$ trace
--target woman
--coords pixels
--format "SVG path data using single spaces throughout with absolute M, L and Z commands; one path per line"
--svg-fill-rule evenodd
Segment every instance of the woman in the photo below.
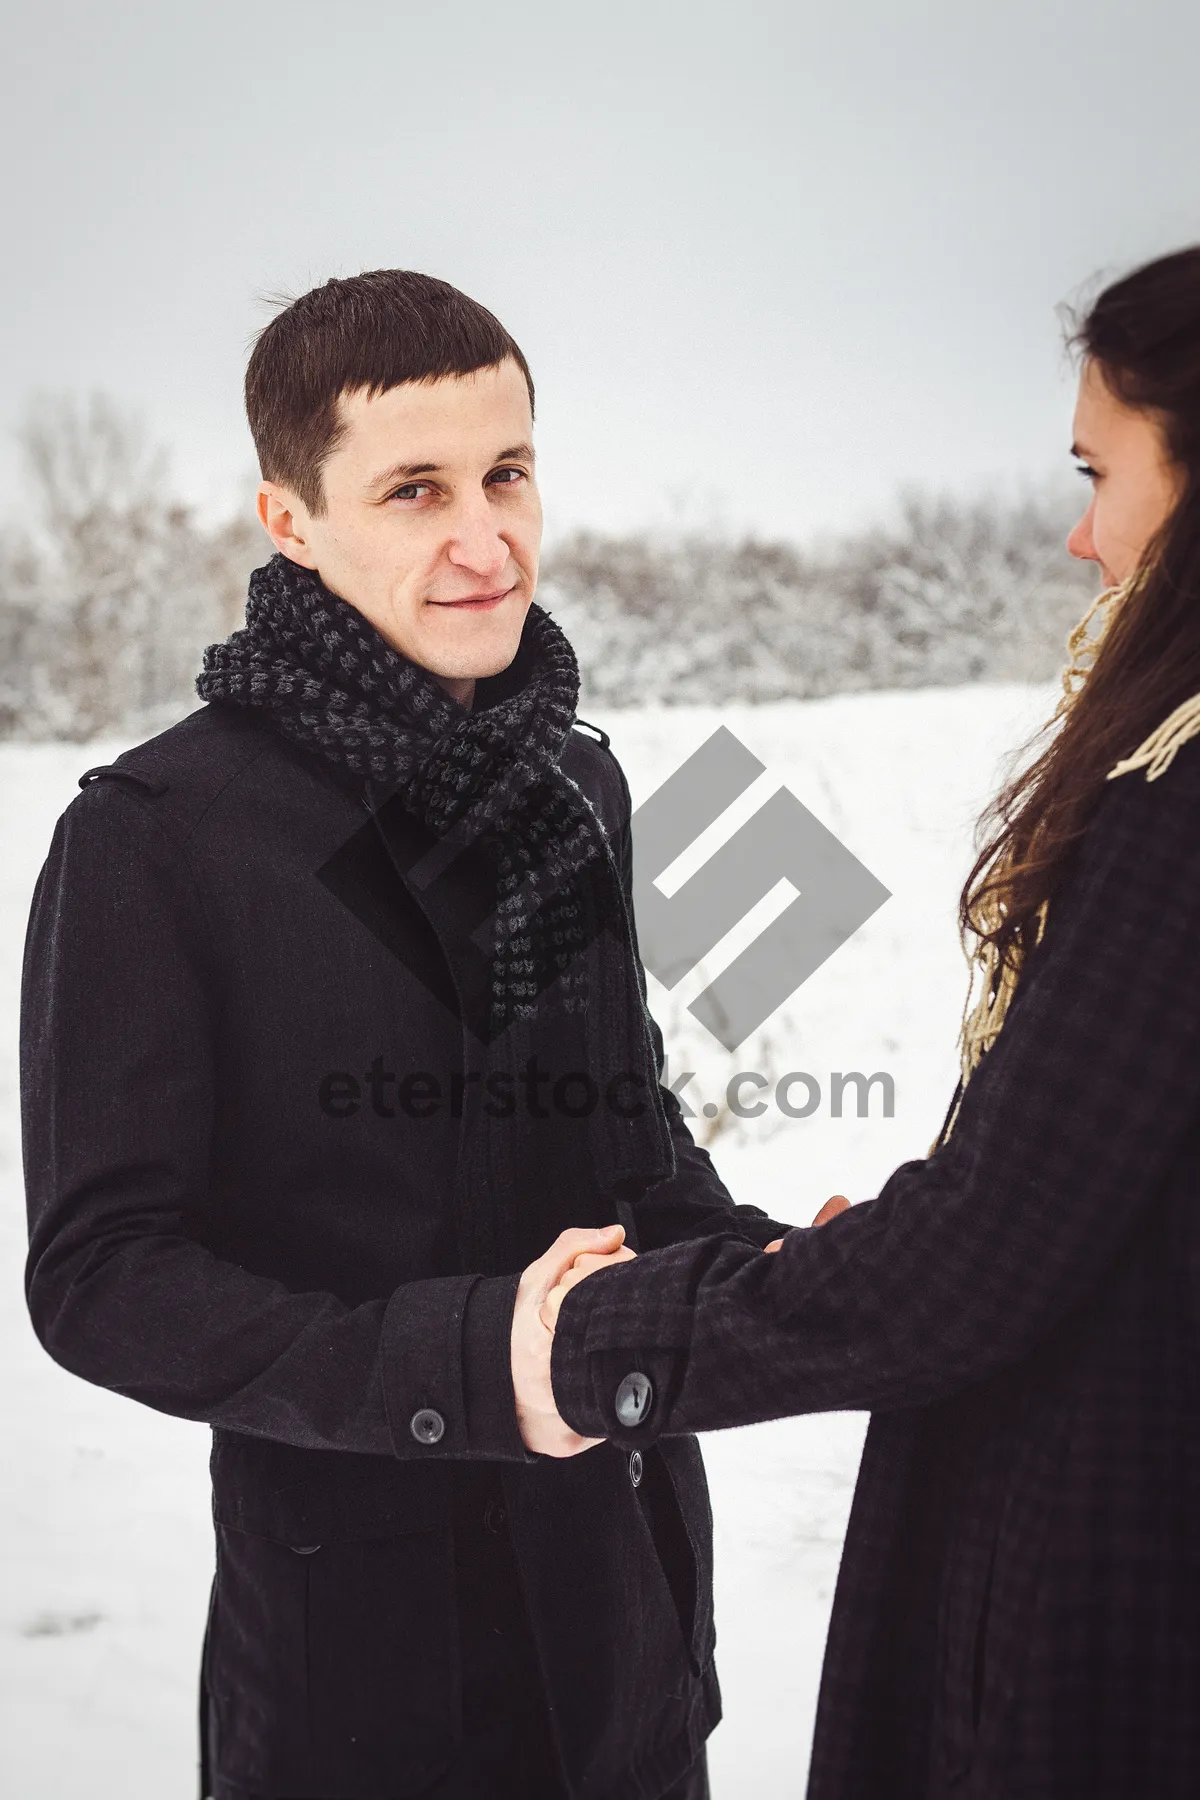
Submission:
M 1200 247 L 1151 263 L 1102 293 L 1076 335 L 1083 354 L 1074 446 L 1093 496 L 1068 548 L 1099 565 L 1106 589 L 1076 633 L 1052 740 L 990 810 L 991 833 L 963 890 L 960 916 L 984 973 L 984 991 L 964 1021 L 962 1080 L 930 1156 L 901 1165 L 874 1199 L 786 1237 L 771 1258 L 736 1243 L 681 1245 L 600 1271 L 586 1258 L 546 1302 L 558 1411 L 576 1431 L 640 1448 L 658 1436 L 829 1409 L 873 1411 L 831 1621 L 811 1766 L 809 1800 L 1057 1799 L 1192 1800 L 1200 1793 L 1200 287 Z

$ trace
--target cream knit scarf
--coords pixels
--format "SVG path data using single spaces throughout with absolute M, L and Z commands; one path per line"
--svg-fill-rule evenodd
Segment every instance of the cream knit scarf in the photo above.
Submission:
M 994 943 L 976 936 L 973 945 L 964 937 L 963 946 L 971 974 L 960 1029 L 960 1087 L 952 1114 L 930 1150 L 930 1154 L 948 1137 L 957 1118 L 967 1082 L 1000 1032 L 1021 971 L 1019 952 L 1015 962 L 1003 964 Z M 1098 595 L 1067 639 L 1067 663 L 1062 676 L 1063 693 L 1049 723 L 1065 717 L 1079 693 L 1118 611 L 1140 582 L 1141 571 L 1122 584 L 1105 590 Z M 1157 779 L 1170 765 L 1178 749 L 1200 732 L 1200 694 L 1195 694 L 1176 707 L 1128 758 L 1118 761 L 1105 778 L 1110 780 L 1138 769 L 1145 769 L 1147 781 Z M 1003 919 L 1003 900 L 990 894 L 977 909 L 984 929 L 994 929 Z M 1037 943 L 1044 934 L 1048 901 L 1044 901 L 1037 915 Z M 978 975 L 982 977 L 978 998 L 974 998 Z

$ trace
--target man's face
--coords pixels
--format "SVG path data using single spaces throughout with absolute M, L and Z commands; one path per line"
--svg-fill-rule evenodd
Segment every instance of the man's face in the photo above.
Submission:
M 315 517 L 292 491 L 267 481 L 259 489 L 259 515 L 280 552 L 319 574 L 327 587 L 364 613 L 393 647 L 435 675 L 455 698 L 470 705 L 476 679 L 500 672 L 512 662 L 536 584 L 543 515 L 534 476 L 531 406 L 525 379 L 514 360 L 429 383 L 405 384 L 368 399 L 362 390 L 342 396 L 339 409 L 345 432 L 323 467 L 324 514 Z

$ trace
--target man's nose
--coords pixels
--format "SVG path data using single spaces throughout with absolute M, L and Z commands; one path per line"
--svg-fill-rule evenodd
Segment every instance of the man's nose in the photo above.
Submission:
M 497 522 L 485 500 L 482 505 L 463 506 L 452 522 L 447 551 L 450 563 L 484 577 L 497 574 L 503 569 L 509 558 L 509 546 L 498 530 Z

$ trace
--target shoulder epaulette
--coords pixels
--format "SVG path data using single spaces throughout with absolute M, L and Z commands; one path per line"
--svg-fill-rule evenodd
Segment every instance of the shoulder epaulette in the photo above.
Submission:
M 603 749 L 610 749 L 610 738 L 601 728 L 583 719 L 576 717 L 574 726 L 595 733 Z
M 112 764 L 96 766 L 86 771 L 79 777 L 78 785 L 81 789 L 95 779 L 107 776 L 113 778 L 130 780 L 156 797 L 166 792 L 169 786 L 167 782 L 130 768 Z

